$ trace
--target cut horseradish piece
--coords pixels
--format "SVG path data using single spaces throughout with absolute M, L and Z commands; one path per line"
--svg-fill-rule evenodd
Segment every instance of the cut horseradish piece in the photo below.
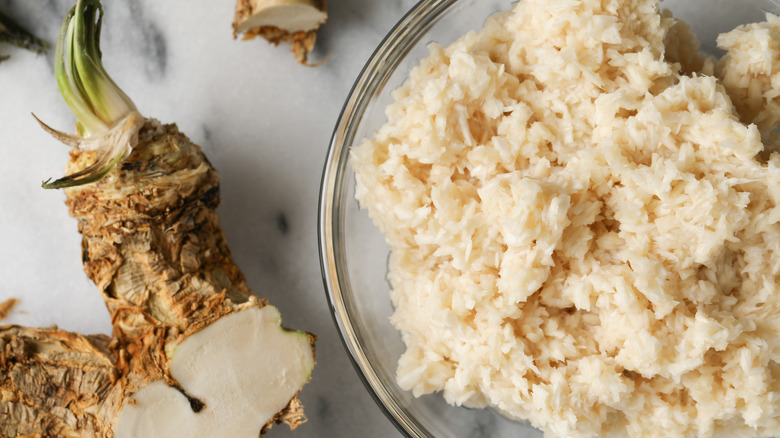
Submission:
M 120 413 L 115 438 L 153 437 L 257 437 L 259 433 L 291 400 L 309 379 L 314 362 L 309 336 L 305 333 L 285 331 L 281 326 L 281 316 L 274 306 L 267 306 L 261 309 L 255 307 L 226 316 L 185 340 L 173 351 L 170 366 L 171 375 L 181 387 L 181 391 L 160 381 L 154 382 L 139 391 Z
M 316 31 L 327 19 L 326 0 L 237 0 L 235 19 L 233 25 L 235 35 L 244 33 L 244 39 L 249 39 L 260 36 L 274 44 L 285 42 L 291 43 L 295 57 L 301 64 L 306 64 L 308 53 L 313 49 L 316 39 Z

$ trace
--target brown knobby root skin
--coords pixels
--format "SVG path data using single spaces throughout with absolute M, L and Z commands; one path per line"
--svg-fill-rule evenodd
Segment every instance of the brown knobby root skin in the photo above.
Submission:
M 316 30 L 327 20 L 326 0 L 237 0 L 235 16 L 233 25 L 234 35 L 243 34 L 244 41 L 259 36 L 276 45 L 282 42 L 290 43 L 296 60 L 301 64 L 308 65 L 307 61 L 308 53 L 312 51 L 316 42 Z
M 104 419 L 116 416 L 121 395 L 121 389 L 116 383 L 118 376 L 114 361 L 114 356 L 109 347 L 110 339 L 106 336 L 84 336 L 60 330 L 55 327 L 44 329 L 32 329 L 16 326 L 0 327 L 0 437 L 31 436 L 83 437 L 82 432 L 94 432 L 94 436 L 106 436 L 96 433 L 106 429 Z
M 219 203 L 218 175 L 201 151 L 172 125 L 163 125 L 148 119 L 139 133 L 139 143 L 123 164 L 97 183 L 66 189 L 67 205 L 82 235 L 82 257 L 86 274 L 97 285 L 109 311 L 113 327 L 112 337 L 79 335 L 56 329 L 30 329 L 14 326 L 0 327 L 0 436 L 82 436 L 113 437 L 123 407 L 134 405 L 133 395 L 152 383 L 161 382 L 186 394 L 188 389 L 172 375 L 170 367 L 176 348 L 194 334 L 206 340 L 211 325 L 223 318 L 246 310 L 266 308 L 267 301 L 253 295 L 231 257 L 215 211 Z M 306 420 L 296 393 L 310 377 L 307 373 L 275 414 L 253 434 L 266 430 L 276 421 L 294 428 Z M 313 365 L 314 335 L 278 329 L 305 344 L 308 373 Z M 73 151 L 67 172 L 82 169 L 93 162 L 95 153 Z M 209 409 L 209 402 L 187 395 L 194 412 L 199 402 Z

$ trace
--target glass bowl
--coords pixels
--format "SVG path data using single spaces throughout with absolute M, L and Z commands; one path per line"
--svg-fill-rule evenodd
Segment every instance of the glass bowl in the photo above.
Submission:
M 320 195 L 318 231 L 322 272 L 334 320 L 353 363 L 367 388 L 386 415 L 403 434 L 412 437 L 509 437 L 519 438 L 542 437 L 542 433 L 523 422 L 510 421 L 491 409 L 477 410 L 450 406 L 437 394 L 417 398 L 397 385 L 395 378 L 396 362 L 405 349 L 400 335 L 389 322 L 393 309 L 389 296 L 389 286 L 386 279 L 388 248 L 381 233 L 374 227 L 366 211 L 359 209 L 354 197 L 355 182 L 354 174 L 347 164 L 351 146 L 370 136 L 385 123 L 384 109 L 392 101 L 390 93 L 405 81 L 411 69 L 428 55 L 427 44 L 434 41 L 446 46 L 470 30 L 479 30 L 488 16 L 498 11 L 509 9 L 516 0 L 423 0 L 416 5 L 391 31 L 372 55 L 354 85 L 346 101 L 332 137 L 325 165 Z M 664 0 L 660 6 L 670 9 L 675 16 L 689 22 L 702 43 L 702 51 L 715 55 L 721 55 L 715 44 L 716 36 L 741 24 L 763 20 L 765 12 L 780 13 L 780 0 Z

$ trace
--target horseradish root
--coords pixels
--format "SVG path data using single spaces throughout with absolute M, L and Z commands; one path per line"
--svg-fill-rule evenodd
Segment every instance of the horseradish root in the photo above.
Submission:
M 1 328 L 0 337 L 0 436 L 40 435 L 45 436 L 148 437 L 256 437 L 275 423 L 283 422 L 294 428 L 306 420 L 296 394 L 309 379 L 314 362 L 313 335 L 283 328 L 278 310 L 252 294 L 230 255 L 216 212 L 219 201 L 219 177 L 200 149 L 175 127 L 142 117 L 130 101 L 103 72 L 97 47 L 102 12 L 99 0 L 80 0 L 63 25 L 64 60 L 57 70 L 60 88 L 79 119 L 79 137 L 46 129 L 74 148 L 67 169 L 70 175 L 48 186 L 65 187 L 68 210 L 79 221 L 85 270 L 105 300 L 113 326 L 113 337 L 97 336 L 87 337 L 54 329 Z M 73 56 L 83 56 L 82 65 Z
M 327 20 L 326 0 L 237 0 L 235 19 L 233 25 L 235 35 L 244 34 L 244 39 L 251 39 L 260 36 L 277 46 L 281 42 L 287 42 L 292 44 L 292 50 L 297 61 L 302 64 L 307 64 L 307 54 L 313 50 L 316 40 L 316 30 Z
M 110 426 L 105 424 L 105 419 L 116 417 L 123 389 L 118 382 L 118 373 L 114 363 L 114 356 L 109 347 L 110 339 L 106 336 L 85 336 L 56 329 L 34 329 L 12 326 L 0 327 L 0 437 L 37 436 L 56 437 L 110 436 Z

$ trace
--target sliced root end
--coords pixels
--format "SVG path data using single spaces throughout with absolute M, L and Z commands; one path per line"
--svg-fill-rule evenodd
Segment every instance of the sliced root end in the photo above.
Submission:
M 308 62 L 308 55 L 314 48 L 316 41 L 316 31 L 312 30 L 307 32 L 302 31 L 291 33 L 275 27 L 268 26 L 263 28 L 253 29 L 244 34 L 243 40 L 248 40 L 253 39 L 259 36 L 270 42 L 271 44 L 278 45 L 283 42 L 291 44 L 293 53 L 296 60 L 301 64 L 307 66 L 316 66 L 321 64 L 325 60 L 312 64 Z
M 279 311 L 270 305 L 262 308 L 251 307 L 223 317 L 200 331 L 184 339 L 170 354 L 170 374 L 178 386 L 172 387 L 159 380 L 151 383 L 133 395 L 134 403 L 127 403 L 120 412 L 115 438 L 151 438 L 173 436 L 203 437 L 220 436 L 255 436 L 276 423 L 286 423 L 293 429 L 305 421 L 302 405 L 295 396 L 308 381 L 315 362 L 311 335 L 282 329 Z M 198 410 L 192 403 L 192 399 L 198 399 Z
M 327 19 L 324 0 L 238 0 L 236 12 L 236 18 L 233 24 L 234 32 L 234 38 L 243 33 L 243 40 L 248 40 L 260 36 L 277 46 L 280 42 L 290 43 L 296 60 L 303 65 L 312 66 L 320 65 L 323 61 L 313 64 L 307 62 L 308 54 L 313 50 L 316 40 L 316 31 Z

